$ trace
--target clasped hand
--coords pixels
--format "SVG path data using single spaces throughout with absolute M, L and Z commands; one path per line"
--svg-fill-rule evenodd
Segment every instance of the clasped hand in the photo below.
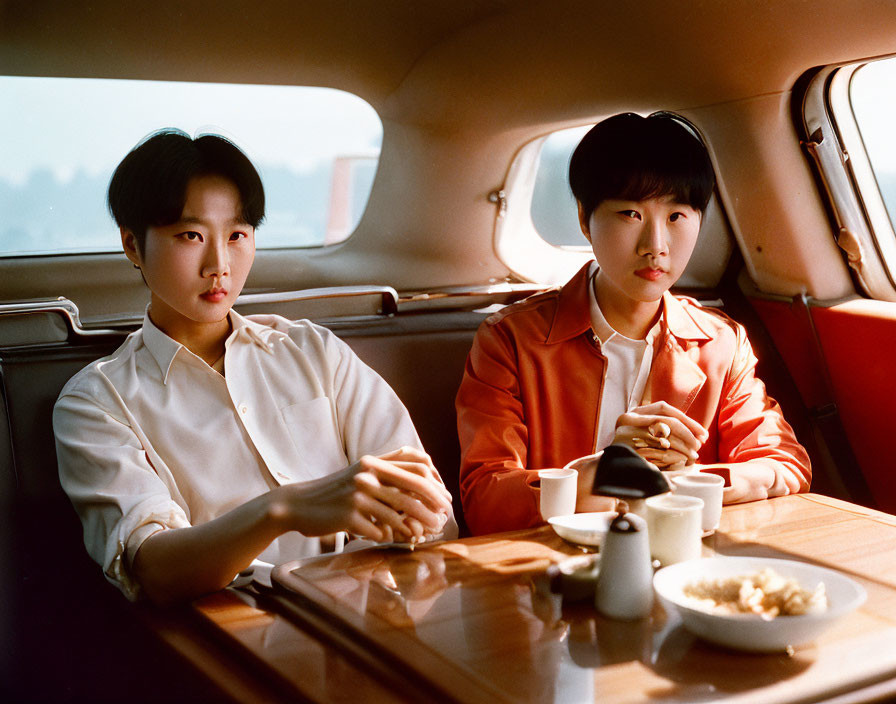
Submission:
M 663 401 L 637 407 L 619 416 L 616 425 L 616 433 L 613 442 L 629 445 L 641 456 L 661 469 L 679 468 L 696 462 L 699 450 L 708 437 L 708 431 L 680 410 Z
M 451 512 L 451 495 L 445 487 L 429 456 L 420 449 L 403 447 L 392 452 L 378 456 L 366 455 L 340 472 L 309 482 L 287 485 L 281 488 L 288 493 L 285 504 L 278 507 L 286 519 L 305 535 L 324 535 L 342 530 L 380 542 L 404 541 L 418 542 L 441 532 Z

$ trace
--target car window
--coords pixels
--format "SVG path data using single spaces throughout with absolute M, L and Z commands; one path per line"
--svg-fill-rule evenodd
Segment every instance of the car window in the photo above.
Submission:
M 241 146 L 258 168 L 266 189 L 267 215 L 257 237 L 258 248 L 322 246 L 347 239 L 361 218 L 372 186 L 382 139 L 382 124 L 372 107 L 355 95 L 328 88 L 115 80 L 17 77 L 0 77 L 0 124 L 2 128 L 0 174 L 0 256 L 49 253 L 119 251 L 121 246 L 117 229 L 106 209 L 106 189 L 114 167 L 137 142 L 156 129 L 173 126 L 193 135 L 206 132 L 220 133 Z
M 851 78 L 849 92 L 851 106 L 880 195 L 884 202 L 891 224 L 896 223 L 896 142 L 893 138 L 893 125 L 896 120 L 896 58 L 868 63 L 856 69 Z
M 531 217 L 536 230 L 545 241 L 556 246 L 588 246 L 579 225 L 575 200 L 568 184 L 568 169 L 572 153 L 579 142 L 593 125 L 562 130 L 553 133 L 543 140 L 536 174 L 531 206 Z

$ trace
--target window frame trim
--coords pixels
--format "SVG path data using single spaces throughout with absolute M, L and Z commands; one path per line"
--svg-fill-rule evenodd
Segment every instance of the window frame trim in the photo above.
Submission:
M 553 285 L 568 281 L 594 254 L 585 241 L 582 247 L 561 247 L 548 243 L 538 232 L 531 217 L 531 204 L 543 144 L 554 131 L 588 125 L 586 123 L 561 126 L 526 142 L 517 152 L 511 162 L 502 188 L 503 196 L 497 198 L 498 207 L 493 236 L 493 248 L 497 257 L 518 280 Z
M 871 61 L 862 61 L 831 65 L 822 68 L 809 80 L 802 98 L 797 124 L 802 144 L 820 181 L 821 194 L 829 208 L 834 227 L 833 236 L 845 257 L 855 280 L 864 294 L 873 299 L 896 302 L 896 233 L 885 206 L 853 112 L 849 91 L 852 77 L 856 71 Z

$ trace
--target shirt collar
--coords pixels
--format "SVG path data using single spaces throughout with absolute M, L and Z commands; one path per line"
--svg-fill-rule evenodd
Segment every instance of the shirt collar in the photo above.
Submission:
M 187 350 L 183 345 L 167 335 L 153 323 L 149 315 L 149 307 L 147 307 L 143 322 L 142 335 L 144 344 L 158 365 L 163 377 L 163 383 L 167 383 L 167 379 L 172 365 L 176 356 L 181 349 Z M 225 343 L 225 351 L 236 341 L 250 342 L 272 354 L 269 338 L 279 333 L 266 326 L 260 325 L 231 310 L 229 315 L 232 331 Z
M 158 328 L 152 321 L 149 314 L 149 307 L 148 305 L 143 319 L 142 333 L 143 343 L 157 363 L 163 377 L 163 383 L 166 383 L 169 371 L 174 359 L 182 345 L 171 338 Z
M 545 341 L 549 344 L 565 341 L 592 330 L 591 314 L 592 280 L 597 271 L 597 264 L 593 259 L 580 269 L 570 281 L 561 288 L 558 294 L 558 301 L 550 331 Z M 673 295 L 667 291 L 663 294 L 660 324 L 674 336 L 682 340 L 709 340 L 712 336 L 703 330 L 684 305 Z M 606 330 L 594 330 L 602 342 L 610 338 L 615 331 L 607 323 Z M 649 337 L 653 337 L 659 329 L 655 327 Z M 604 334 L 607 329 L 610 333 L 605 338 Z
M 232 332 L 225 343 L 225 350 L 238 341 L 251 342 L 267 352 L 272 353 L 271 345 L 275 338 L 286 337 L 285 333 L 279 332 L 268 326 L 257 323 L 231 310 L 229 314 L 232 327 Z

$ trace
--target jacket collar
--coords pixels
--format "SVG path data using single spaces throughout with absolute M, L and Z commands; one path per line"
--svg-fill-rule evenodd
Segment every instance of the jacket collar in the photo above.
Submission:
M 598 268 L 596 262 L 592 260 L 580 269 L 558 292 L 557 303 L 550 330 L 545 342 L 550 345 L 568 340 L 591 330 L 591 324 L 589 302 L 589 287 Z M 663 296 L 663 309 L 660 324 L 675 337 L 683 341 L 688 340 L 702 341 L 711 339 L 711 335 L 704 330 L 680 301 L 667 291 Z

